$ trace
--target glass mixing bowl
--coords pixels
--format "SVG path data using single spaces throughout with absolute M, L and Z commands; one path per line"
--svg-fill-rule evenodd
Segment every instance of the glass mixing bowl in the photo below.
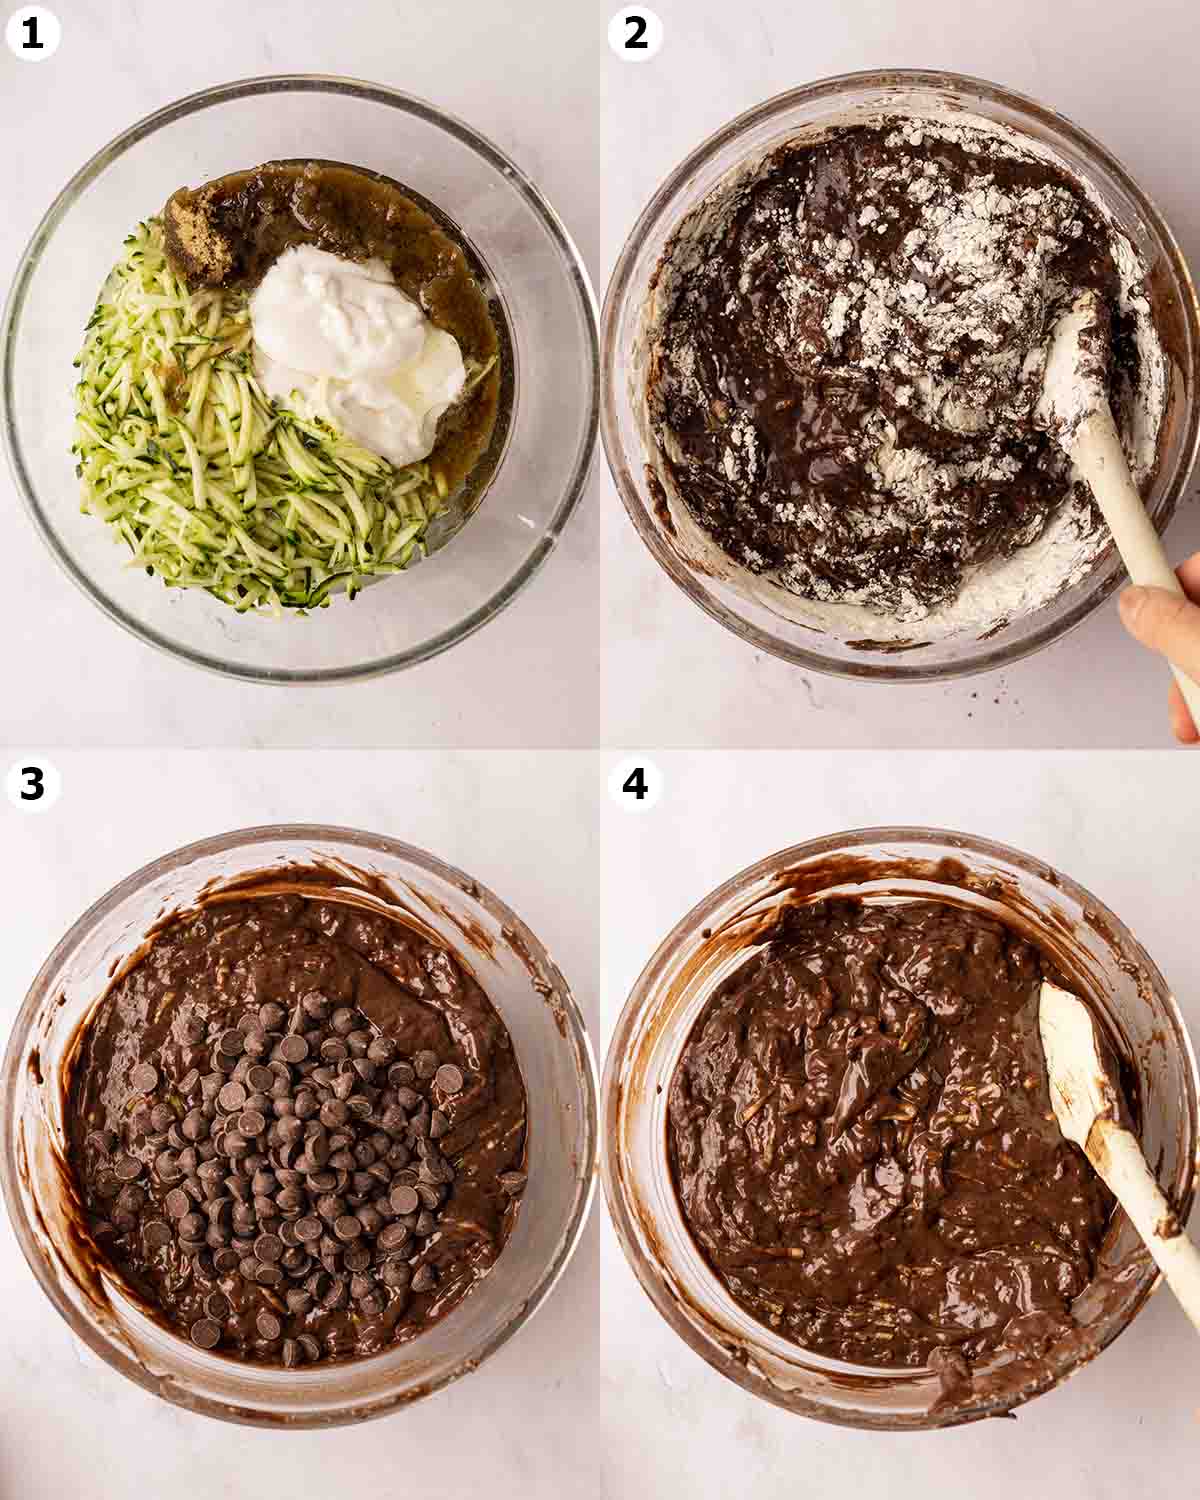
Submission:
M 40 224 L 18 267 L 3 326 L 4 427 L 14 476 L 38 531 L 68 574 L 107 615 L 143 640 L 184 660 L 236 677 L 277 683 L 346 680 L 407 666 L 435 655 L 480 628 L 510 602 L 546 560 L 580 497 L 595 445 L 598 404 L 598 360 L 594 297 L 580 255 L 554 211 L 524 173 L 485 138 L 434 106 L 381 86 L 340 78 L 289 76 L 244 80 L 194 94 L 142 120 L 95 155 L 63 189 Z M 376 580 L 352 602 L 340 598 L 304 617 L 241 616 L 201 591 L 168 589 L 133 567 L 102 524 L 81 514 L 72 453 L 74 361 L 91 308 L 131 226 L 161 209 L 172 190 L 268 160 L 300 157 L 346 162 L 389 176 L 425 197 L 455 225 L 509 335 L 507 425 L 498 423 L 491 481 L 477 511 L 456 535 L 430 536 L 443 550 L 400 576 Z
M 314 1427 L 364 1420 L 414 1402 L 473 1370 L 523 1326 L 553 1289 L 577 1244 L 591 1200 L 595 1171 L 597 1108 L 595 1070 L 587 1034 L 567 982 L 541 943 L 509 908 L 472 878 L 420 850 L 377 835 L 321 826 L 283 825 L 234 832 L 181 848 L 127 877 L 79 918 L 43 965 L 16 1019 L 1 1074 L 0 1182 L 19 1244 L 41 1287 L 78 1337 L 114 1369 L 167 1401 L 212 1416 L 260 1426 Z M 247 874 L 318 862 L 343 870 L 357 888 L 377 877 L 466 960 L 509 1029 L 528 1092 L 529 1180 L 514 1230 L 493 1267 L 455 1310 L 411 1342 L 370 1358 L 299 1370 L 259 1367 L 206 1353 L 143 1314 L 108 1276 L 98 1283 L 67 1206 L 62 1169 L 63 1123 L 62 1072 L 76 1029 L 103 993 L 116 964 L 133 952 L 159 917 Z
M 607 292 L 601 327 L 602 389 L 601 433 L 612 475 L 633 525 L 659 564 L 689 598 L 744 641 L 804 668 L 841 676 L 907 681 L 954 677 L 1001 666 L 1045 646 L 1079 623 L 1111 594 L 1124 578 L 1123 564 L 1110 545 L 1083 578 L 1044 606 L 981 636 L 967 631 L 911 649 L 850 643 L 860 628 L 841 637 L 791 621 L 685 562 L 646 482 L 647 455 L 639 419 L 645 376 L 644 308 L 660 258 L 680 222 L 728 173 L 786 141 L 828 123 L 887 112 L 922 115 L 947 106 L 1005 125 L 1049 148 L 1074 174 L 1092 184 L 1112 216 L 1151 268 L 1151 285 L 1170 365 L 1170 386 L 1159 467 L 1144 496 L 1158 530 L 1164 529 L 1184 491 L 1200 445 L 1200 404 L 1196 397 L 1200 354 L 1200 303 L 1183 255 L 1158 209 L 1103 146 L 1064 117 L 1029 99 L 985 81 L 933 71 L 890 70 L 858 73 L 824 80 L 773 98 L 735 119 L 697 148 L 665 181 L 642 213 L 623 248 Z
M 647 964 L 623 1009 L 608 1051 L 602 1090 L 602 1180 L 616 1232 L 634 1273 L 667 1323 L 705 1360 L 744 1389 L 790 1411 L 848 1426 L 882 1430 L 937 1428 L 1001 1414 L 1062 1381 L 1102 1351 L 1127 1326 L 1157 1284 L 1157 1270 L 1123 1212 L 1113 1216 L 1102 1248 L 1099 1274 L 1073 1306 L 1079 1329 L 1034 1363 L 991 1361 L 978 1369 L 973 1394 L 947 1405 L 937 1376 L 927 1370 L 870 1369 L 809 1353 L 748 1317 L 709 1268 L 684 1223 L 671 1177 L 666 1148 L 667 1087 L 692 1026 L 713 991 L 745 958 L 781 903 L 850 894 L 869 900 L 940 899 L 994 914 L 1026 932 L 1100 1010 L 1138 1082 L 1142 1145 L 1164 1191 L 1185 1223 L 1196 1185 L 1200 1074 L 1179 1010 L 1159 970 L 1126 927 L 1087 891 L 1035 858 L 970 835 L 916 828 L 878 828 L 834 835 L 778 852 L 732 878 L 682 918 Z

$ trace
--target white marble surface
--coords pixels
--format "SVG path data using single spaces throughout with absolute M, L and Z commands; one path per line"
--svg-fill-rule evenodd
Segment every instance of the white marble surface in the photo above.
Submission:
M 737 871 L 787 844 L 843 829 L 891 823 L 928 824 L 994 837 L 1050 861 L 1082 883 L 1129 924 L 1171 982 L 1194 1037 L 1200 1039 L 1200 957 L 1193 936 L 1200 891 L 1196 844 L 1194 768 L 1173 754 L 855 753 L 692 755 L 680 751 L 655 757 L 665 779 L 662 801 L 651 811 L 608 820 L 604 842 L 603 1028 L 607 1038 L 628 990 L 661 939 L 692 905 Z M 939 1494 L 1001 1500 L 1013 1494 L 1075 1500 L 1193 1491 L 1200 1422 L 1200 1342 L 1168 1292 L 1161 1288 L 1118 1342 L 1067 1384 L 1021 1409 L 1015 1422 L 992 1421 L 940 1433 L 889 1436 L 836 1429 L 773 1409 L 716 1374 L 668 1328 L 632 1276 L 605 1217 L 602 1248 L 602 1414 L 611 1460 L 608 1494 L 685 1495 L 694 1500 L 749 1495 L 765 1500 L 850 1493 L 902 1500 Z
M 1168 0 L 1149 0 L 1130 11 L 1103 0 L 1011 0 L 1004 5 L 938 0 L 845 0 L 835 5 L 785 5 L 779 0 L 654 0 L 666 30 L 661 52 L 643 67 L 607 59 L 602 100 L 603 179 L 602 260 L 610 268 L 635 217 L 667 174 L 710 133 L 753 104 L 812 79 L 871 67 L 938 67 L 992 79 L 1046 101 L 1104 140 L 1162 208 L 1194 265 L 1200 261 L 1200 203 L 1188 162 L 1200 124 L 1194 73 L 1200 26 L 1195 7 Z M 605 743 L 653 746 L 1156 746 L 1170 743 L 1164 670 L 1125 638 L 1112 601 L 1063 642 L 1006 670 L 945 686 L 859 684 L 803 672 L 746 646 L 701 612 L 667 579 L 631 530 L 606 474 L 603 545 L 606 564 Z M 1200 548 L 1200 508 L 1193 500 L 1169 529 L 1169 549 L 1176 562 Z
M 593 1453 L 580 1438 L 593 1430 L 597 1378 L 598 1218 L 595 1212 L 558 1287 L 526 1328 L 475 1373 L 409 1410 L 355 1428 L 288 1434 L 229 1427 L 170 1407 L 130 1384 L 79 1346 L 30 1275 L 5 1217 L 0 1220 L 0 1307 L 4 1308 L 0 1379 L 0 1495 L 6 1500 L 127 1500 L 136 1495 L 245 1497 L 292 1496 L 299 1500 L 381 1493 L 465 1497 L 490 1484 L 496 1494 L 543 1500 L 592 1496 Z M 0 950 L 0 1046 L 30 982 L 50 948 L 87 905 L 142 863 L 199 836 L 262 822 L 317 820 L 363 827 L 411 841 L 474 873 L 515 909 L 544 941 L 568 977 L 596 1039 L 598 950 L 594 919 L 597 860 L 595 778 L 587 755 L 542 755 L 535 779 L 520 754 L 327 753 L 318 762 L 304 754 L 72 754 L 54 755 L 65 786 L 60 802 L 39 817 L 21 816 L 0 802 L 0 902 L 11 915 Z
M 0 165 L 0 288 L 6 288 L 29 236 L 54 195 L 95 150 L 143 115 L 195 90 L 248 75 L 297 71 L 358 76 L 432 99 L 489 136 L 537 181 L 565 221 L 598 281 L 597 104 L 602 27 L 585 6 L 523 0 L 518 14 L 483 0 L 426 0 L 413 6 L 370 0 L 332 7 L 315 0 L 207 0 L 204 4 L 54 0 L 64 28 L 59 52 L 45 63 L 29 66 L 0 49 L 0 135 L 16 144 Z M 5 668 L 0 736 L 91 746 L 591 745 L 598 737 L 598 654 L 597 505 L 594 485 L 539 575 L 499 619 L 446 655 L 396 676 L 344 687 L 263 687 L 222 680 L 163 657 L 107 621 L 59 570 L 28 523 L 6 467 L 0 477 L 0 552 L 8 559 L 0 612 Z

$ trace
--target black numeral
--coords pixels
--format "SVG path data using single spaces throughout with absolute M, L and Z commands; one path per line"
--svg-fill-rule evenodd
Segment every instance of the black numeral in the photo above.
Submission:
M 39 800 L 45 795 L 44 774 L 41 768 L 36 766 L 21 767 L 21 775 L 25 778 L 27 785 L 20 792 L 21 800 L 30 802 Z
M 648 790 L 644 768 L 638 767 L 631 772 L 622 785 L 622 791 L 632 794 L 639 801 L 646 797 Z
M 624 45 L 627 50 L 636 49 L 646 49 L 649 43 L 644 39 L 647 31 L 647 21 L 641 16 L 634 15 L 626 18 L 625 24 L 632 29 L 630 36 L 626 40 Z
M 22 44 L 22 50 L 40 50 L 44 48 L 44 44 L 38 39 L 37 28 L 37 16 L 30 16 L 22 24 L 28 35 L 28 39 Z M 37 795 L 41 795 L 40 791 Z

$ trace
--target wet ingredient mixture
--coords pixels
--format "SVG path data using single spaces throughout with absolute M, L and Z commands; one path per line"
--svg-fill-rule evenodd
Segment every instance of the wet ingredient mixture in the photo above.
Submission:
M 104 1260 L 160 1318 L 197 1345 L 245 1360 L 294 1366 L 369 1355 L 410 1339 L 451 1311 L 492 1267 L 511 1231 L 525 1181 L 526 1095 L 508 1032 L 481 988 L 449 953 L 389 918 L 342 903 L 290 894 L 212 904 L 161 933 L 142 960 L 110 989 L 82 1032 L 68 1081 L 69 1164 L 92 1238 Z
M 1071 1303 L 1092 1278 L 1113 1200 L 1080 1151 L 1060 1134 L 1050 1103 L 1037 1022 L 1043 959 L 1032 945 L 987 916 L 934 902 L 872 906 L 841 898 L 786 910 L 758 953 L 730 976 L 709 1001 L 691 1033 L 669 1087 L 668 1144 L 674 1180 L 689 1231 L 731 1295 L 750 1315 L 808 1350 L 873 1367 L 938 1365 L 961 1373 L 996 1350 L 1034 1357 L 1072 1325 Z
M 438 434 L 437 463 L 449 492 L 461 485 L 487 447 L 495 423 L 501 383 L 498 333 L 488 301 L 450 222 L 398 184 L 360 168 L 320 161 L 278 161 L 216 179 L 197 189 L 180 188 L 163 211 L 167 257 L 191 289 L 218 288 L 252 291 L 285 252 L 306 245 L 353 263 L 381 262 L 400 291 L 417 303 L 436 328 L 453 335 L 468 363 L 491 368 L 466 399 L 443 417 Z
M 659 320 L 653 330 L 645 401 L 663 482 L 726 561 L 802 600 L 857 605 L 899 621 L 920 620 L 954 602 L 971 571 L 1030 546 L 1059 518 L 1054 547 L 1076 562 L 1090 560 L 1104 543 L 1088 490 L 1034 418 L 1050 335 L 1057 319 L 1084 289 L 1097 293 L 1114 342 L 1110 393 L 1139 478 L 1153 466 L 1163 393 L 1163 360 L 1135 253 L 1063 170 L 1020 149 L 1015 140 L 960 124 L 894 119 L 833 130 L 818 142 L 785 144 L 742 178 L 715 190 L 677 233 L 659 266 Z M 1028 605 L 1029 582 L 1009 587 Z M 989 613 L 1012 606 L 1000 593 Z

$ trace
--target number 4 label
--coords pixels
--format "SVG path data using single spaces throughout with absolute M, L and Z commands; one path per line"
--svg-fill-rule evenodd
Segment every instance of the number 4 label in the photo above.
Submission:
M 610 773 L 608 783 L 610 797 L 618 806 L 627 811 L 641 811 L 655 806 L 661 798 L 663 787 L 663 776 L 656 764 L 645 755 L 627 757 L 617 764 Z
M 655 12 L 644 6 L 635 5 L 622 8 L 613 17 L 609 24 L 608 33 L 609 45 L 613 52 L 624 61 L 641 62 L 650 60 L 661 48 L 664 31 L 662 22 Z

